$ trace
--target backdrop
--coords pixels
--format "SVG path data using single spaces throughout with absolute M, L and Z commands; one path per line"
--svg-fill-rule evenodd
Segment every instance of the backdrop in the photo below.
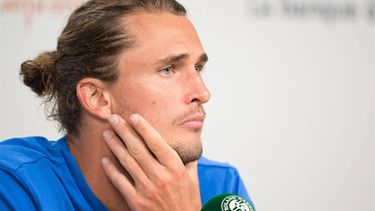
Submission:
M 250 194 L 258 210 L 275 211 L 352 210 L 371 211 L 375 210 L 375 42 L 375 0 L 281 0 L 239 0 L 233 1 L 215 0 L 182 0 L 183 4 L 188 8 L 190 18 L 195 25 L 210 59 L 203 76 L 212 93 L 212 100 L 207 106 L 208 116 L 203 136 L 205 155 L 214 159 L 229 162 L 238 168 L 248 188 Z M 0 140 L 16 136 L 40 135 L 55 139 L 62 135 L 57 133 L 55 123 L 46 120 L 41 102 L 31 91 L 21 83 L 18 74 L 20 63 L 46 50 L 52 50 L 69 14 L 80 1 L 70 0 L 0 0 L 0 80 Z

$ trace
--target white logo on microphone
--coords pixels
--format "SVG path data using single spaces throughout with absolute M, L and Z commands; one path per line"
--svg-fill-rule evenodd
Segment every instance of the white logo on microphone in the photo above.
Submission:
M 224 198 L 221 204 L 221 207 L 222 211 L 254 211 L 254 209 L 243 197 L 231 195 Z

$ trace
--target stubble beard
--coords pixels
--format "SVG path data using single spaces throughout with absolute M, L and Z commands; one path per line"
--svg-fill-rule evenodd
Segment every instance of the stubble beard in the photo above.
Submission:
M 184 165 L 188 164 L 188 163 L 196 161 L 202 156 L 203 152 L 203 148 L 200 135 L 202 129 L 194 129 L 194 131 L 189 131 L 195 133 L 199 133 L 199 137 L 198 140 L 180 140 L 179 142 L 175 140 L 172 142 L 168 142 L 172 149 L 174 149 L 179 156 Z M 198 106 L 198 107 L 187 112 L 175 118 L 172 124 L 176 126 L 178 122 L 190 115 L 200 112 L 205 114 L 205 110 L 204 110 L 203 106 Z M 125 111 L 131 111 L 130 107 L 125 104 L 124 101 L 120 101 L 120 106 L 121 110 L 118 114 L 124 118 L 125 118 Z M 171 144 L 171 143 L 175 143 L 176 144 Z
M 170 144 L 172 148 L 176 151 L 183 163 L 185 165 L 191 162 L 193 162 L 197 160 L 202 156 L 203 152 L 203 148 L 201 138 L 201 134 L 202 128 L 198 128 L 200 129 L 190 129 L 189 133 L 196 133 L 198 136 L 197 140 L 193 139 L 194 140 L 183 140 L 183 139 L 183 138 L 176 138 L 175 141 L 170 143 L 177 143 L 175 144 Z M 204 109 L 202 105 L 190 110 L 183 114 L 175 118 L 172 124 L 176 127 L 179 127 L 180 123 L 182 122 L 193 115 L 200 113 L 206 114 L 205 110 Z M 178 141 L 176 140 L 178 139 L 182 139 Z
M 188 142 L 182 142 L 188 144 L 180 144 L 182 143 L 171 145 L 172 149 L 173 149 L 176 151 L 184 165 L 189 164 L 187 163 L 193 162 L 197 160 L 202 156 L 203 152 L 203 148 L 201 140 L 201 138 L 198 139 L 200 140 L 194 140 L 195 143 L 192 144 Z

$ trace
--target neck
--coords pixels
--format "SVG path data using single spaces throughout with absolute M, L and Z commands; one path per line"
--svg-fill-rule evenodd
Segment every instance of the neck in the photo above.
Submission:
M 116 163 L 118 168 L 122 169 L 122 168 L 117 160 L 108 148 L 104 142 L 102 134 L 105 128 L 109 128 L 109 126 L 101 125 L 93 125 L 92 127 L 82 128 L 78 136 L 68 135 L 68 145 L 79 166 L 79 167 L 92 191 L 96 196 L 104 205 L 104 206 L 110 210 L 130 210 L 125 200 L 107 177 L 101 165 L 101 160 L 103 157 L 107 157 Z

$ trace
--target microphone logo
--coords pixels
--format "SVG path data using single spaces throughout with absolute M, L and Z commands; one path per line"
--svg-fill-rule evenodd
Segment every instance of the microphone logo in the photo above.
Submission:
M 229 195 L 222 200 L 221 207 L 222 211 L 255 211 L 255 209 L 243 198 L 237 195 Z

